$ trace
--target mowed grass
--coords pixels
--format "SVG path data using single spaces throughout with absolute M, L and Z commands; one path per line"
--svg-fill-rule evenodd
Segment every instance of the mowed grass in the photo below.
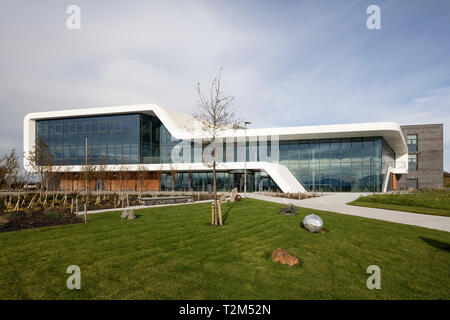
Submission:
M 450 217 L 450 190 L 426 189 L 404 194 L 395 193 L 393 194 L 377 194 L 366 196 L 362 196 L 348 204 L 354 205 L 402 211 L 438 215 Z
M 120 212 L 115 212 L 90 215 L 88 224 L 54 227 L 0 234 L 1 251 L 0 260 L 0 299 L 450 299 L 450 233 L 332 213 L 299 208 L 299 215 L 292 217 L 278 215 L 281 205 L 252 199 L 246 199 L 240 203 L 223 205 L 227 224 L 222 227 L 210 227 L 210 203 L 153 208 L 136 211 L 138 220 L 120 220 Z M 310 233 L 299 226 L 304 217 L 311 213 L 321 215 L 327 234 Z M 292 267 L 272 262 L 270 253 L 277 248 L 285 249 L 300 259 L 300 265 Z M 78 265 L 81 269 L 81 290 L 69 290 L 66 286 L 68 265 Z M 369 290 L 366 286 L 368 265 L 378 265 L 381 269 L 381 290 Z

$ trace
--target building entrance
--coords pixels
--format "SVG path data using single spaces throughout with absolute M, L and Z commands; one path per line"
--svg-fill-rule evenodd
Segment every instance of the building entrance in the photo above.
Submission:
M 238 192 L 244 192 L 244 185 L 245 177 L 244 170 L 240 171 L 233 171 L 233 188 L 237 188 Z M 247 170 L 247 192 L 251 192 L 255 191 L 253 189 L 255 177 L 255 173 L 251 171 Z

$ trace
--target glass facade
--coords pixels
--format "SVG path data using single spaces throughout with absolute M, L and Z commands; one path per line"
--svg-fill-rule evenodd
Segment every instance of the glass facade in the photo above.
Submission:
M 191 191 L 212 192 L 213 188 L 213 176 L 212 172 L 166 172 L 161 174 L 160 189 L 162 191 Z M 280 189 L 267 173 L 255 170 L 247 170 L 247 192 L 260 191 L 280 191 Z M 221 172 L 217 172 L 216 175 L 217 191 L 229 191 L 234 188 L 237 188 L 239 193 L 244 191 L 244 170 L 234 170 L 236 171 Z
M 124 114 L 118 115 L 42 120 L 36 121 L 36 139 L 42 138 L 49 147 L 55 158 L 57 164 L 66 165 L 84 165 L 86 160 L 86 142 L 89 163 L 98 164 L 103 163 L 107 164 L 170 163 L 172 150 L 180 141 L 173 138 L 169 132 L 156 117 L 144 114 Z M 383 175 L 388 166 L 395 166 L 395 153 L 381 136 L 358 138 L 315 139 L 303 140 L 279 140 L 279 162 L 287 167 L 303 186 L 309 191 L 359 191 L 380 192 L 382 187 Z M 162 191 L 177 190 L 209 191 L 212 186 L 212 172 L 166 172 L 162 174 L 160 185 Z M 263 171 L 249 171 L 247 179 L 248 183 L 247 191 L 277 190 L 278 188 L 272 179 Z M 243 187 L 243 172 L 228 172 L 217 173 L 217 182 L 218 190 L 229 190 L 235 187 Z M 259 144 L 255 141 L 247 142 L 247 161 L 259 161 Z M 230 149 L 224 145 L 223 158 L 219 162 L 226 161 L 227 152 L 234 151 L 234 162 L 239 158 L 236 139 Z M 191 144 L 190 159 L 194 163 L 194 142 L 186 142 Z M 270 157 L 270 141 L 268 141 L 267 152 Z M 207 144 L 203 144 L 203 151 Z
M 49 150 L 53 155 L 57 165 L 84 165 L 86 161 L 86 144 L 88 164 L 134 164 L 154 161 L 159 162 L 159 142 L 160 122 L 157 118 L 141 114 L 128 114 L 123 115 L 85 117 L 62 119 L 36 120 L 36 139 L 42 139 L 45 144 L 49 146 Z
M 369 137 L 367 138 L 353 138 L 331 139 L 280 141 L 280 163 L 286 166 L 305 188 L 309 191 L 381 191 L 382 179 L 382 145 L 383 141 L 381 137 Z
M 170 133 L 163 124 L 160 129 L 161 135 L 161 156 L 160 163 L 172 163 L 171 155 L 173 148 L 182 140 L 174 139 Z
M 155 163 L 161 163 L 160 159 L 161 155 L 161 151 L 160 147 L 161 143 L 161 131 L 162 125 L 158 118 L 147 115 L 140 114 L 140 119 L 141 133 L 140 137 L 141 149 L 141 154 L 140 163 L 148 164 Z

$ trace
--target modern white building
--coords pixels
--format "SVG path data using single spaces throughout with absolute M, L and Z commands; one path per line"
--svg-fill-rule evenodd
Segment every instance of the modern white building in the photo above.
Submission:
M 101 165 L 110 175 L 100 177 L 90 182 L 95 189 L 112 190 L 119 188 L 135 190 L 160 190 L 209 191 L 212 187 L 212 169 L 207 158 L 211 153 L 210 137 L 192 117 L 154 104 L 93 108 L 31 113 L 24 117 L 24 152 L 31 152 L 37 145 L 46 144 L 51 154 L 53 171 L 60 173 L 56 186 L 61 189 L 70 190 L 80 188 L 79 173 L 86 169 L 86 165 Z M 247 173 L 247 191 L 279 190 L 292 193 L 310 191 L 368 191 L 381 192 L 390 189 L 401 175 L 408 172 L 408 148 L 399 124 L 391 122 L 348 124 L 254 129 L 240 127 L 227 129 L 221 133 L 216 153 L 219 164 L 217 178 L 218 190 L 228 190 L 235 187 L 242 191 L 244 187 L 244 172 Z M 33 165 L 25 157 L 24 162 L 25 169 L 33 172 Z M 128 174 L 119 178 L 118 172 Z M 144 171 L 146 178 L 141 178 Z

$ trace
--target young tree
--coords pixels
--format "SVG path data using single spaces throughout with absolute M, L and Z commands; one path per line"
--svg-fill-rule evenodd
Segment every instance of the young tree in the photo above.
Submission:
M 91 185 L 93 181 L 95 186 L 95 179 L 97 176 L 97 169 L 98 171 L 97 165 L 95 165 L 91 157 L 86 157 L 85 163 L 82 167 L 82 175 L 84 179 L 85 188 L 84 189 L 84 219 L 86 224 L 87 222 L 87 210 L 90 196 L 91 192 Z
M 32 182 L 34 177 L 34 173 L 29 172 L 26 170 L 22 168 L 19 169 L 18 178 L 18 184 L 20 189 L 25 189 L 25 186 Z
M 119 192 L 121 195 L 126 188 L 127 187 L 126 184 L 128 176 L 128 172 L 126 167 L 123 161 L 122 160 L 119 168 L 117 172 L 117 175 L 119 187 Z
M 170 168 L 171 182 L 171 188 L 172 194 L 175 190 L 175 186 L 177 170 L 175 168 L 172 164 L 170 164 Z
M 38 173 L 41 183 L 41 193 L 45 189 L 48 184 L 53 168 L 55 164 L 55 157 L 50 150 L 49 146 L 45 142 L 42 137 L 36 141 L 36 143 L 32 149 L 32 150 L 24 154 L 24 156 L 29 162 L 34 171 Z
M 10 153 L 5 155 L 4 157 L 5 179 L 7 186 L 8 190 L 10 190 L 13 183 L 17 182 L 19 173 L 19 159 L 17 154 L 15 148 L 13 148 Z
M 6 180 L 6 167 L 4 161 L 4 157 L 3 157 L 1 158 L 0 159 L 0 188 L 3 188 L 4 185 Z
M 211 160 L 204 163 L 213 169 L 213 185 L 214 203 L 213 207 L 214 223 L 216 225 L 222 225 L 222 217 L 217 215 L 220 213 L 217 204 L 216 171 L 217 165 L 224 159 L 219 159 L 217 156 L 216 147 L 222 148 L 222 145 L 216 145 L 218 137 L 222 131 L 235 128 L 238 122 L 231 107 L 234 99 L 234 97 L 224 95 L 221 89 L 221 68 L 217 77 L 213 79 L 208 94 L 203 94 L 201 90 L 200 83 L 198 83 L 197 88 L 198 99 L 197 104 L 197 111 L 193 113 L 194 119 L 200 122 L 203 130 L 210 140 L 211 151 Z
M 145 181 L 146 178 L 148 178 L 148 172 L 143 164 L 139 164 L 137 167 L 136 176 L 136 178 L 138 185 L 139 196 L 140 198 L 143 192 Z
M 63 191 L 65 195 L 70 191 L 72 191 L 72 182 L 74 175 L 72 171 L 72 167 L 69 160 L 66 160 L 63 165 L 59 173 L 59 177 L 58 181 L 59 189 Z

